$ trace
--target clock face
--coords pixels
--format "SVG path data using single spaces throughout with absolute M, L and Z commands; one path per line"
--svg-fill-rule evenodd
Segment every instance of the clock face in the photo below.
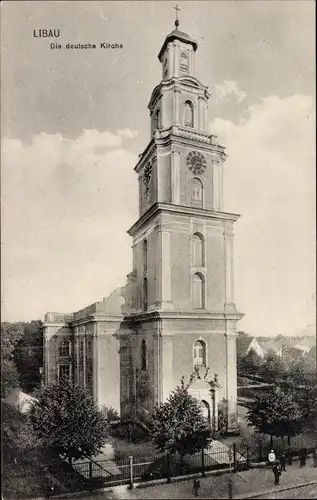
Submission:
M 202 153 L 196 151 L 192 151 L 188 154 L 187 159 L 187 165 L 190 171 L 195 175 L 202 175 L 205 171 L 207 166 L 207 162 L 206 159 Z

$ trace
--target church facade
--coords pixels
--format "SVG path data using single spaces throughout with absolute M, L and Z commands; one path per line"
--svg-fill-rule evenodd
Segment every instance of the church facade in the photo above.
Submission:
M 135 168 L 139 184 L 139 218 L 128 231 L 133 241 L 133 268 L 124 287 L 116 289 L 108 298 L 71 314 L 46 313 L 44 327 L 44 384 L 64 378 L 89 389 L 100 405 L 116 408 L 123 418 L 145 419 L 150 415 L 154 407 L 164 401 L 184 377 L 185 383 L 190 380 L 189 392 L 201 402 L 203 411 L 213 427 L 217 430 L 219 403 L 225 399 L 229 433 L 237 430 L 236 400 L 237 395 L 236 348 L 236 323 L 243 316 L 237 311 L 234 301 L 233 256 L 234 224 L 239 215 L 223 212 L 223 168 L 226 157 L 225 150 L 208 131 L 207 114 L 209 93 L 207 88 L 194 75 L 194 63 L 197 47 L 196 41 L 179 29 L 177 20 L 176 27 L 166 38 L 158 56 L 162 69 L 162 81 L 154 88 L 148 105 L 151 125 L 151 140 L 141 155 Z

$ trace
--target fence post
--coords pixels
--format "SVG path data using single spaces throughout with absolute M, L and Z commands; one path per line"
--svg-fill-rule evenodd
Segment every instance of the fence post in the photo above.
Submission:
M 236 443 L 233 443 L 233 468 L 234 472 L 237 472 L 237 458 Z
M 262 444 L 262 440 L 260 440 L 259 443 L 259 461 L 262 462 L 263 460 L 263 455 Z
M 205 477 L 206 477 L 205 468 L 205 458 L 204 447 L 202 447 L 201 459 L 202 461 L 202 476 Z
M 232 489 L 233 491 L 232 484 L 232 461 L 234 457 L 233 456 L 233 451 L 231 447 L 230 446 L 228 450 L 229 468 L 229 474 L 228 491 L 228 495 L 230 500 L 232 499 Z
M 89 461 L 89 479 L 93 478 L 92 477 L 92 463 L 93 462 Z
M 171 478 L 170 461 L 170 453 L 171 452 L 167 451 L 166 456 L 167 473 L 167 483 L 170 483 L 171 482 Z
M 249 446 L 247 446 L 246 449 L 246 461 L 247 469 L 251 468 L 250 467 L 249 452 Z
M 132 489 L 133 489 L 133 460 L 133 456 L 129 456 L 129 488 Z

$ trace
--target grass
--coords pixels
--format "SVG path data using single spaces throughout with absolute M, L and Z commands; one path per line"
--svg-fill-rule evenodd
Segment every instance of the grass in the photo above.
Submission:
M 129 456 L 133 456 L 136 459 L 150 458 L 158 455 L 158 451 L 151 441 L 130 442 L 125 440 L 120 439 L 116 437 L 111 437 L 111 444 L 113 445 L 115 453 L 115 458 L 120 461 L 121 460 L 126 460 Z

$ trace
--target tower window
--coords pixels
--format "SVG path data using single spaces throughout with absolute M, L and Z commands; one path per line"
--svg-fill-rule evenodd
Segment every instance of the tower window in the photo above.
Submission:
M 181 54 L 180 63 L 180 68 L 182 72 L 187 72 L 188 68 L 188 54 L 186 52 L 182 52 Z
M 196 233 L 195 233 L 192 238 L 192 261 L 194 266 L 203 266 L 204 264 L 204 242 L 203 238 L 200 234 Z
M 143 242 L 143 270 L 145 274 L 147 270 L 148 252 L 148 244 L 146 238 Z
M 195 342 L 194 347 L 193 357 L 194 359 L 194 367 L 206 366 L 206 345 L 204 341 L 200 340 L 199 340 Z
M 194 309 L 204 309 L 205 307 L 205 284 L 203 275 L 199 273 L 195 273 L 193 276 L 193 305 Z
M 146 341 L 144 340 L 142 340 L 141 345 L 141 370 L 145 371 L 146 369 L 147 371 L 147 348 Z
M 59 347 L 59 353 L 61 357 L 65 357 L 70 356 L 70 342 L 67 340 L 62 340 Z
M 185 103 L 184 112 L 184 124 L 185 126 L 194 127 L 194 118 L 193 105 L 190 101 L 186 101 Z
M 143 280 L 143 308 L 146 312 L 148 305 L 148 282 L 146 276 Z
M 195 207 L 202 208 L 203 206 L 203 184 L 201 180 L 197 178 L 193 178 L 192 181 L 191 203 L 192 206 L 197 206 Z

